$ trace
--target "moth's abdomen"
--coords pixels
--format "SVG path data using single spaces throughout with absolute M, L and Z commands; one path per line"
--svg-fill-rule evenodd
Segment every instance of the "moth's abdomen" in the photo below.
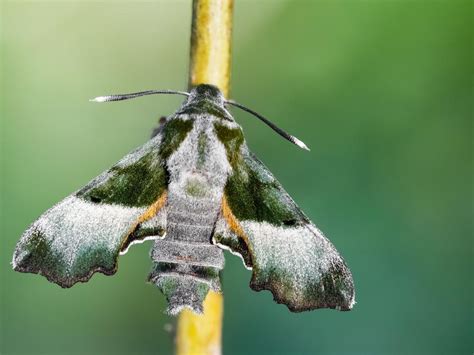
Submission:
M 167 227 L 167 233 L 165 239 L 155 241 L 151 254 L 154 265 L 149 280 L 159 287 L 165 295 L 168 301 L 168 313 L 177 314 L 183 307 L 188 307 L 198 312 L 202 312 L 202 302 L 210 289 L 220 291 L 219 271 L 224 268 L 224 258 L 222 250 L 210 243 L 217 214 L 216 207 L 213 200 L 194 200 L 176 196 L 170 196 L 168 208 Z
M 168 300 L 168 307 L 167 312 L 173 315 L 179 313 L 184 307 L 188 307 L 196 312 L 201 313 L 203 312 L 202 304 L 209 290 L 220 291 L 219 271 L 224 268 L 224 259 L 221 250 L 212 245 L 202 245 L 182 244 L 174 242 L 163 241 L 159 244 L 158 240 L 152 253 L 152 258 L 154 262 L 154 266 L 150 276 L 150 281 L 160 288 Z M 163 261 L 174 259 L 173 261 Z

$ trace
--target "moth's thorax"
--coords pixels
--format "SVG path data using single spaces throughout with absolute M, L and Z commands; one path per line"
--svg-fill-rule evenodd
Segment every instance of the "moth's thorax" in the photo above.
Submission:
M 192 203 L 198 205 L 204 201 L 215 202 L 222 197 L 222 191 L 228 176 L 232 169 L 227 159 L 225 147 L 223 143 L 218 139 L 215 128 L 215 125 L 220 123 L 220 118 L 210 114 L 193 114 L 189 115 L 183 114 L 178 114 L 172 119 L 177 120 L 192 120 L 192 127 L 176 150 L 171 154 L 166 163 L 167 168 L 169 175 L 169 199 L 178 196 L 188 199 Z M 215 208 L 219 208 L 219 203 L 215 203 Z

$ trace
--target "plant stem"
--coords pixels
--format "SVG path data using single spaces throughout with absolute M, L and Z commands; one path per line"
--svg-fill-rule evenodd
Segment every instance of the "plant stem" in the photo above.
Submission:
M 204 313 L 201 315 L 196 314 L 191 311 L 186 309 L 181 312 L 178 319 L 176 343 L 176 355 L 217 355 L 222 353 L 221 339 L 222 331 L 223 305 L 223 295 L 210 290 L 204 302 Z
M 233 0 L 193 0 L 191 44 L 189 82 L 189 89 L 201 83 L 213 84 L 218 87 L 226 97 L 229 95 L 230 83 L 232 22 Z M 177 328 L 176 349 L 177 355 L 214 355 L 221 354 L 222 350 L 221 342 L 223 311 L 223 295 L 210 290 L 204 302 L 204 311 L 203 315 L 198 315 L 189 310 L 183 310 L 179 315 Z
M 232 20 L 233 0 L 193 0 L 193 11 L 191 41 L 189 84 L 190 88 L 202 83 L 212 84 L 216 86 L 223 92 L 224 96 L 228 96 L 230 85 L 231 49 Z

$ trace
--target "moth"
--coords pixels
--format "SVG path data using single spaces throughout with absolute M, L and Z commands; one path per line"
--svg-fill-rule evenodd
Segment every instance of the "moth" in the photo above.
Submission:
M 232 100 L 226 100 L 217 87 L 203 83 L 188 92 L 161 90 L 99 97 L 93 100 L 100 102 L 124 100 L 151 94 L 178 94 L 187 96 L 180 108 L 166 119 L 148 142 L 130 153 L 109 169 L 47 211 L 24 232 L 16 247 L 12 263 L 14 270 L 39 274 L 65 288 L 88 281 L 96 271 L 110 276 L 116 272 L 118 255 L 125 254 L 131 245 L 152 239 L 154 243 L 150 253 L 153 264 L 148 280 L 159 288 L 167 298 L 169 314 L 178 314 L 185 306 L 198 313 L 203 311 L 202 303 L 209 290 L 221 291 L 219 273 L 224 267 L 224 249 L 241 258 L 245 267 L 252 271 L 250 286 L 254 291 L 271 290 L 276 302 L 284 304 L 293 312 L 324 308 L 350 310 L 354 304 L 354 287 L 351 273 L 342 258 L 331 243 L 304 214 L 261 161 L 249 151 L 241 128 L 227 110 L 227 106 L 236 106 L 256 116 L 285 138 L 304 149 L 308 149 L 301 141 L 285 132 L 261 115 Z

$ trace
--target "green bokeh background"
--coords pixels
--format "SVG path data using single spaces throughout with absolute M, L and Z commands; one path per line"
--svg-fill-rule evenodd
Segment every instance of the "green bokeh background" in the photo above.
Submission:
M 232 97 L 263 114 L 307 143 L 312 149 L 311 154 L 295 148 L 248 114 L 234 110 L 236 118 L 243 126 L 250 148 L 265 162 L 310 218 L 328 235 L 351 267 L 355 279 L 357 304 L 352 312 L 324 310 L 294 314 L 273 302 L 269 292 L 254 293 L 248 286 L 250 275 L 237 258 L 227 254 L 224 277 L 225 311 L 223 342 L 224 354 L 469 354 L 473 352 L 472 175 L 472 3 L 456 1 L 235 1 Z M 1 12 L 1 125 L 1 354 L 170 354 L 173 350 L 172 335 L 164 329 L 175 320 L 163 314 L 165 301 L 159 290 L 144 282 L 151 265 L 148 253 L 151 244 L 136 246 L 120 260 L 119 272 L 113 277 L 97 276 L 66 291 L 36 275 L 14 273 L 9 265 L 14 247 L 23 230 L 46 209 L 90 180 L 135 147 L 146 141 L 159 116 L 172 113 L 182 97 L 150 97 L 126 102 L 98 105 L 87 101 L 93 96 L 158 88 L 186 88 L 191 10 L 190 1 L 115 2 L 111 1 L 3 1 Z

